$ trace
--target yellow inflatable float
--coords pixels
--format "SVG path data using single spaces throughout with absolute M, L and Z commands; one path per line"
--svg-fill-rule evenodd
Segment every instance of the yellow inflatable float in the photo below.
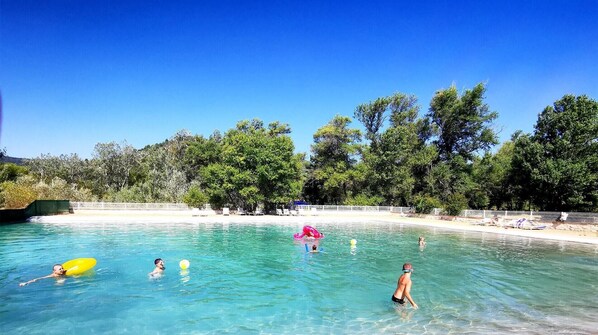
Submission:
M 63 267 L 66 271 L 66 275 L 69 276 L 81 274 L 93 268 L 97 264 L 96 259 L 92 258 L 80 258 L 76 259 L 70 260 L 62 264 Z

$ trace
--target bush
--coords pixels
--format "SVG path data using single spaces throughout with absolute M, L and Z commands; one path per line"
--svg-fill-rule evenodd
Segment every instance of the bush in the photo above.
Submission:
M 8 181 L 1 184 L 1 198 L 3 203 L 3 207 L 7 209 L 15 209 L 24 208 L 27 206 L 37 198 L 37 194 L 36 193 L 31 185 L 22 184 L 17 182 Z
M 425 214 L 429 214 L 434 208 L 438 208 L 442 206 L 441 201 L 431 196 L 427 195 L 418 195 L 414 197 L 414 201 L 413 205 L 415 209 L 416 213 Z
M 130 187 L 126 187 L 118 191 L 110 190 L 107 191 L 103 199 L 106 201 L 114 202 L 135 203 L 140 203 L 151 202 L 148 196 L 149 192 L 144 192 L 143 185 L 139 186 L 137 185 Z
M 193 185 L 189 189 L 187 193 L 183 197 L 183 202 L 187 204 L 189 207 L 196 208 L 203 208 L 208 201 L 208 196 L 201 191 L 198 186 Z
M 370 196 L 363 194 L 359 194 L 354 197 L 350 197 L 346 200 L 344 204 L 346 205 L 353 206 L 376 206 L 381 204 L 383 200 L 383 198 L 379 196 Z
M 5 163 L 0 165 L 0 183 L 7 181 L 16 181 L 18 177 L 28 174 L 28 169 L 25 167 L 16 165 L 12 163 Z
M 467 208 L 468 202 L 467 198 L 463 194 L 457 193 L 449 196 L 446 203 L 445 202 L 444 210 L 447 215 L 454 216 L 458 216 L 463 210 Z
M 63 180 L 57 177 L 52 180 L 49 185 L 42 181 L 37 182 L 32 176 L 28 175 L 19 176 L 16 181 L 8 181 L 0 184 L 0 199 L 4 207 L 8 209 L 24 208 L 32 202 L 39 199 L 44 200 L 60 200 L 83 201 L 90 201 L 95 200 L 90 190 L 83 188 L 78 188 L 73 184 L 69 185 Z

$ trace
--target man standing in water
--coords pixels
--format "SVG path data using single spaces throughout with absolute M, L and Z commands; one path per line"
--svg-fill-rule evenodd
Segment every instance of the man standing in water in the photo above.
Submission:
M 165 269 L 164 262 L 161 258 L 157 258 L 159 259 L 155 259 L 154 263 L 155 265 L 155 269 L 150 273 L 148 274 L 152 277 L 158 277 L 162 275 Z
M 53 272 L 50 274 L 46 276 L 33 279 L 26 282 L 20 283 L 19 286 L 24 286 L 37 281 L 41 279 L 50 278 L 59 278 L 63 277 L 66 273 L 66 271 L 61 264 L 55 264 L 53 267 Z
M 403 274 L 399 277 L 396 289 L 392 297 L 392 301 L 404 305 L 405 303 L 405 297 L 410 302 L 414 309 L 418 308 L 417 304 L 413 300 L 410 294 L 412 283 L 410 276 L 413 271 L 413 266 L 409 263 L 405 263 L 403 266 Z

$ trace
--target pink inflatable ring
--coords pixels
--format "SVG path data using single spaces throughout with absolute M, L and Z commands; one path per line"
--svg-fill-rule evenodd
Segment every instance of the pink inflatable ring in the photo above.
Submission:
M 324 234 L 320 233 L 318 230 L 313 227 L 306 225 L 303 228 L 303 229 L 302 233 L 298 233 L 294 234 L 294 238 L 297 239 L 301 239 L 305 237 L 312 238 L 321 239 L 319 238 L 324 238 Z

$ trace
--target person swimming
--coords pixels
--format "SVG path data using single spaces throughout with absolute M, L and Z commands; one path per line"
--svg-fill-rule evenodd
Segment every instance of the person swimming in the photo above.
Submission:
M 53 267 L 53 272 L 49 275 L 33 279 L 26 282 L 20 283 L 19 286 L 25 286 L 29 284 L 37 281 L 41 279 L 52 278 L 61 278 L 66 275 L 66 271 L 61 264 L 55 264 Z
M 165 268 L 164 262 L 161 258 L 157 258 L 154 262 L 155 266 L 154 270 L 151 272 L 149 274 L 150 277 L 157 277 L 161 276 L 164 272 Z

